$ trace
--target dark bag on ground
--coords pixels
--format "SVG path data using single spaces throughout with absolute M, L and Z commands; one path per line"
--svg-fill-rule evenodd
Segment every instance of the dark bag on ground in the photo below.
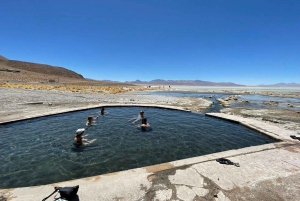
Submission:
M 79 188 L 79 185 L 72 187 L 54 187 L 55 189 L 55 191 L 47 197 L 42 200 L 43 201 L 44 201 L 54 194 L 55 192 L 59 191 L 60 195 L 60 198 L 62 198 L 66 200 L 70 200 L 76 196 Z

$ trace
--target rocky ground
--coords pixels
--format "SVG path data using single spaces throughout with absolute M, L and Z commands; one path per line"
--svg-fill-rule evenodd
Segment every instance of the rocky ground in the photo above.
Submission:
M 205 90 L 205 92 L 214 93 L 222 93 L 239 94 L 257 94 L 269 96 L 276 97 L 287 97 L 300 98 L 300 92 L 295 90 L 293 91 L 282 91 L 284 90 L 273 91 L 255 90 L 241 90 L 243 89 L 235 90 L 237 89 L 233 90 L 229 89 L 228 90 L 218 89 L 219 90 L 213 89 L 215 90 Z
M 235 108 L 226 108 L 221 110 L 222 113 L 231 114 L 244 117 L 257 119 L 263 121 L 268 122 L 272 124 L 276 124 L 290 130 L 298 130 L 299 135 L 300 133 L 300 113 L 293 111 L 289 110 L 275 109 L 255 109 Z
M 278 102 L 274 101 L 267 101 L 262 104 L 268 105 L 272 105 L 272 108 L 250 108 L 246 107 L 246 104 L 248 104 L 251 102 L 247 100 L 239 100 L 238 95 L 230 95 L 226 97 L 218 99 L 219 103 L 225 107 L 220 111 L 221 113 L 230 114 L 243 117 L 250 118 L 258 120 L 272 124 L 276 124 L 289 130 L 296 130 L 300 135 L 300 109 L 298 105 L 296 106 L 290 103 L 280 103 L 287 106 L 286 109 L 278 107 Z M 298 93 L 290 93 L 286 94 L 282 94 L 282 97 L 287 97 L 300 98 Z M 245 104 L 245 107 L 234 107 L 231 105 L 235 102 L 242 102 Z M 258 94 L 266 95 L 268 92 L 261 92 Z M 280 93 L 277 93 L 275 97 L 278 97 Z M 272 95 L 275 95 L 273 92 Z M 254 92 L 251 93 L 254 94 Z

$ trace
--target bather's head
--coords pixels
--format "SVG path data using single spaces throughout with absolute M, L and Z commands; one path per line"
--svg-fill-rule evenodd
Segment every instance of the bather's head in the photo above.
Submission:
M 85 129 L 83 128 L 79 128 L 81 129 L 77 129 L 76 134 L 76 136 L 80 136 L 84 133 Z

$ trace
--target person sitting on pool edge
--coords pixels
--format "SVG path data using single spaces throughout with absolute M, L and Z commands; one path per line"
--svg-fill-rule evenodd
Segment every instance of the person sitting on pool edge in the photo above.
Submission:
M 98 118 L 98 116 L 94 118 L 91 116 L 90 115 L 87 119 L 86 126 L 90 126 L 94 124 L 95 124 L 95 120 L 99 119 Z
M 142 118 L 142 124 L 138 126 L 144 131 L 149 127 L 151 126 L 149 125 L 151 124 L 147 123 L 147 118 Z
M 88 142 L 88 140 L 82 137 L 86 137 L 88 135 L 84 136 L 83 135 L 83 134 L 85 130 L 84 128 L 79 128 L 81 129 L 77 129 L 76 134 L 76 136 L 74 138 L 74 142 L 76 146 L 80 146 L 84 143 L 82 142 Z

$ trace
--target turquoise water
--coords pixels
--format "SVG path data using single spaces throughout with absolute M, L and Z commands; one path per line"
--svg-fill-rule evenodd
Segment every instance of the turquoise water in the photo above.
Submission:
M 88 115 L 98 116 L 99 109 L 94 109 L 51 116 L 2 125 L 0 125 L 1 134 L 0 149 L 1 153 L 0 158 L 0 188 L 8 188 L 39 185 L 86 177 L 161 163 L 208 154 L 228 150 L 264 144 L 274 142 L 273 139 L 237 124 L 199 114 L 190 113 L 181 111 L 153 108 L 129 107 L 107 107 L 105 111 L 110 112 L 104 117 L 99 117 L 96 125 L 88 127 L 85 133 L 88 139 L 97 139 L 92 145 L 81 148 L 74 147 L 73 142 L 75 131 L 79 128 L 85 128 L 85 122 Z M 128 120 L 137 116 L 140 110 L 144 110 L 151 127 L 148 131 L 141 131 L 136 124 L 131 124 Z

